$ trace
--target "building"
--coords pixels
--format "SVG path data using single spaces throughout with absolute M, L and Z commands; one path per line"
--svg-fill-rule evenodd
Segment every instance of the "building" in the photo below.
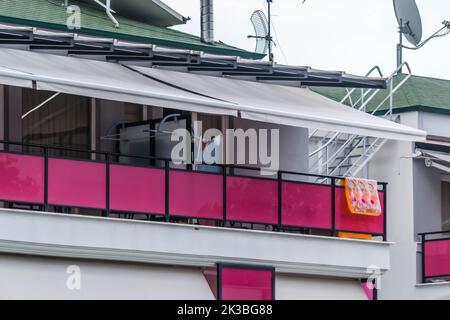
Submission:
M 378 191 L 383 210 L 379 216 L 350 215 L 341 184 L 344 172 L 319 174 L 310 169 L 310 139 L 336 140 L 331 147 L 339 149 L 343 137 L 365 141 L 398 141 L 382 145 L 412 146 L 415 141 L 426 142 L 426 133 L 413 123 L 400 124 L 345 106 L 314 92 L 306 87 L 356 88 L 371 92 L 386 89 L 390 79 L 349 75 L 339 72 L 273 64 L 262 60 L 263 56 L 205 38 L 199 38 L 166 28 L 184 22 L 185 18 L 159 1 L 133 1 L 137 7 L 116 7 L 114 12 L 89 1 L 31 0 L 25 2 L 0 0 L 0 135 L 1 140 L 0 171 L 2 175 L 0 221 L 0 298 L 55 299 L 377 299 L 378 290 L 367 284 L 387 273 L 395 261 L 395 222 L 408 213 L 395 200 L 396 184 L 389 175 L 369 175 L 379 178 Z M 170 138 L 173 131 L 182 128 L 193 132 L 194 139 L 202 139 L 194 129 L 194 120 L 202 120 L 203 129 L 279 129 L 280 170 L 269 176 L 260 176 L 261 163 L 253 166 L 175 164 L 169 159 L 174 143 Z M 373 158 L 380 147 L 377 143 L 363 155 Z M 202 34 L 211 35 L 211 23 L 203 23 Z M 369 171 L 376 172 L 371 162 Z
M 384 299 L 450 299 L 450 286 L 448 274 L 450 273 L 449 207 L 449 141 L 450 81 L 405 74 L 401 74 L 394 77 L 395 86 L 405 80 L 393 97 L 393 114 L 398 116 L 399 122 L 428 132 L 426 141 L 413 143 L 388 141 L 373 158 L 368 166 L 368 176 L 389 182 L 389 195 L 388 210 L 399 213 L 388 218 L 388 238 L 395 243 L 391 249 L 391 270 L 384 275 L 382 282 L 383 286 L 379 296 Z M 338 101 L 347 94 L 345 90 L 329 88 L 315 90 Z M 389 93 L 381 89 L 367 105 L 367 112 L 374 110 L 385 98 Z M 377 112 L 382 113 L 389 109 L 389 103 L 385 102 Z M 358 99 L 355 94 L 353 101 Z M 404 199 L 396 202 L 395 199 Z

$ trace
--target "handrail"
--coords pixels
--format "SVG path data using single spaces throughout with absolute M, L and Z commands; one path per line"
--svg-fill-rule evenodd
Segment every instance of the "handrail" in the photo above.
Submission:
M 446 230 L 448 231 L 440 231 L 430 232 L 426 232 L 418 233 L 418 235 L 426 235 L 424 236 L 428 235 L 443 234 L 448 234 L 446 233 L 450 234 L 450 230 Z
M 14 141 L 4 140 L 0 140 L 0 145 L 12 145 L 29 147 L 34 148 L 38 148 L 50 150 L 56 150 L 76 152 L 85 153 L 97 154 L 105 156 L 114 157 L 127 157 L 139 159 L 150 160 L 156 160 L 172 162 L 171 158 L 158 157 L 152 156 L 146 156 L 136 155 L 124 153 L 116 153 L 112 152 L 98 151 L 89 149 L 80 149 L 55 145 L 48 145 L 29 143 L 25 143 Z M 279 172 L 283 174 L 294 175 L 308 176 L 318 178 L 325 178 L 341 180 L 346 178 L 342 176 L 325 175 L 321 174 L 316 174 L 307 172 L 279 170 L 267 169 L 264 168 L 247 166 L 231 164 L 210 164 L 203 162 L 201 163 L 195 163 L 201 165 L 205 165 L 213 167 L 223 167 L 232 169 L 245 170 L 260 171 L 262 168 L 266 171 L 273 172 L 273 176 L 274 175 Z M 388 184 L 385 182 L 379 182 L 379 186 L 380 185 Z
M 375 115 L 384 104 L 386 101 L 390 100 L 390 106 L 388 111 L 384 116 L 392 115 L 393 111 L 393 102 L 392 97 L 412 75 L 411 69 L 408 63 L 405 61 L 386 79 L 389 84 L 389 94 L 371 111 L 370 115 Z M 326 142 L 309 154 L 309 158 L 310 158 L 327 148 L 334 142 L 338 141 L 339 137 L 349 135 L 345 133 L 336 132 L 329 138 L 323 137 L 322 141 L 327 140 Z M 348 144 L 353 142 L 357 135 L 350 135 L 347 139 L 346 143 L 337 150 L 331 157 L 327 157 L 325 164 L 325 166 L 334 161 L 338 154 L 346 148 Z M 407 67 L 408 73 L 405 78 L 400 81 L 394 88 L 393 84 L 395 77 L 403 67 Z M 362 104 L 357 110 L 362 112 L 367 106 L 382 89 L 377 89 Z M 312 166 L 313 170 L 320 169 L 319 161 L 325 156 L 321 154 L 316 160 Z M 356 101 L 355 104 L 364 99 L 364 97 L 368 95 L 369 91 L 368 89 L 367 92 L 362 94 L 361 98 Z M 353 92 L 355 88 L 345 96 L 341 101 L 345 101 Z M 319 130 L 317 129 L 310 135 L 311 139 Z M 380 70 L 375 67 L 368 72 L 375 70 Z M 330 173 L 333 174 L 334 170 Z
M 365 75 L 365 77 L 368 77 L 373 71 L 377 71 L 379 75 L 383 78 L 384 77 L 382 72 L 379 66 L 377 65 L 376 65 L 370 69 Z M 352 88 L 352 89 L 348 91 L 347 95 L 340 101 L 341 104 L 345 102 L 353 93 L 357 88 Z M 319 130 L 317 129 L 315 129 L 309 138 L 313 137 Z M 356 101 L 355 103 L 357 103 Z

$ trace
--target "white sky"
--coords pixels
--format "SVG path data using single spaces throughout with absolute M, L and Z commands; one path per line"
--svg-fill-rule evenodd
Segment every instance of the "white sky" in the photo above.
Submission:
M 355 74 L 364 75 L 373 65 L 379 65 L 386 77 L 395 69 L 396 59 L 396 44 L 398 40 L 397 26 L 393 8 L 392 0 L 306 0 L 305 4 L 301 5 L 302 0 L 273 0 L 273 19 L 277 36 L 276 40 L 279 45 L 275 49 L 275 58 L 277 62 L 305 66 L 329 70 L 340 70 Z M 215 39 L 252 51 L 255 45 L 253 39 L 247 39 L 247 35 L 254 33 L 249 19 L 252 12 L 257 9 L 264 9 L 266 0 L 214 0 L 215 10 Z M 437 38 L 418 51 L 404 50 L 404 60 L 410 62 L 413 74 L 450 79 L 450 35 L 444 38 Z M 450 0 L 416 0 L 422 15 L 424 31 L 423 40 L 442 26 L 442 19 L 450 20 Z M 185 16 L 193 18 L 187 24 L 176 28 L 180 30 L 198 35 L 200 30 L 200 0 L 162 0 Z M 286 57 L 286 61 L 280 51 L 280 46 Z

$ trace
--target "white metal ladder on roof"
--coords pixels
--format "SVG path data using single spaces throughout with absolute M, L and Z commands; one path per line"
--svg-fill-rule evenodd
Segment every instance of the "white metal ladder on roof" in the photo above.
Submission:
M 319 130 L 314 130 L 309 135 L 310 144 L 317 145 L 317 148 L 309 154 L 310 172 L 324 175 L 345 176 L 355 176 L 359 174 L 373 157 L 382 147 L 387 141 L 387 139 L 379 138 L 336 132 L 326 132 Z M 387 79 L 388 93 L 374 109 L 370 113 L 392 121 L 397 121 L 399 117 L 394 117 L 393 112 L 393 96 L 411 76 L 411 70 L 407 62 L 403 62 Z M 367 105 L 381 92 L 385 92 L 386 89 L 358 89 L 355 88 L 351 89 L 347 89 L 347 95 L 339 102 L 346 103 L 357 110 L 365 112 Z M 409 71 L 400 82 L 394 85 L 394 79 L 398 72 L 405 67 Z M 376 71 L 382 77 L 384 77 L 379 67 L 375 66 L 365 76 L 369 76 Z M 385 113 L 380 113 L 382 108 L 388 101 L 389 107 Z M 355 96 L 357 90 L 361 90 L 361 93 Z

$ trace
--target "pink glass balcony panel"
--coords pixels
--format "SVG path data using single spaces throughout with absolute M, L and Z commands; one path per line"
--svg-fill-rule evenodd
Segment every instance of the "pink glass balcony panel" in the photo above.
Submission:
M 235 177 L 229 176 L 227 179 L 227 220 L 248 222 L 274 224 L 278 224 L 278 182 L 275 180 L 240 177 Z
M 56 205 L 105 209 L 106 207 L 106 164 L 84 161 L 50 158 L 48 164 L 48 200 L 50 204 Z
M 25 155 L 19 155 L 4 153 L 0 153 L 0 175 L 1 179 L 0 188 L 0 199 L 12 201 L 36 203 L 44 203 L 44 157 Z
M 331 186 L 327 186 L 307 184 L 292 182 L 283 182 L 282 191 L 282 221 L 283 225 L 292 226 L 298 226 L 315 228 L 332 229 L 332 190 Z
M 375 216 L 361 215 L 353 214 L 349 211 L 345 194 L 345 189 L 340 187 L 336 189 L 336 208 L 335 206 L 336 214 L 336 229 L 338 230 L 358 232 L 364 233 L 381 234 L 384 232 L 384 212 L 379 216 Z M 379 192 L 381 206 L 383 209 L 384 200 L 383 193 Z
M 230 268 L 222 267 L 222 279 L 221 284 L 222 300 L 272 300 L 273 296 L 273 272 L 269 270 L 258 270 L 248 269 Z
M 433 240 L 425 242 L 425 277 L 450 276 L 450 238 L 445 240 Z
M 169 207 L 170 215 L 214 219 L 223 219 L 222 199 L 223 193 L 223 180 L 222 175 L 194 172 L 171 170 L 169 187 L 170 192 L 169 199 Z
M 110 209 L 120 211 L 136 212 L 164 214 L 165 210 L 165 170 L 159 169 L 127 166 L 123 165 L 110 165 Z

